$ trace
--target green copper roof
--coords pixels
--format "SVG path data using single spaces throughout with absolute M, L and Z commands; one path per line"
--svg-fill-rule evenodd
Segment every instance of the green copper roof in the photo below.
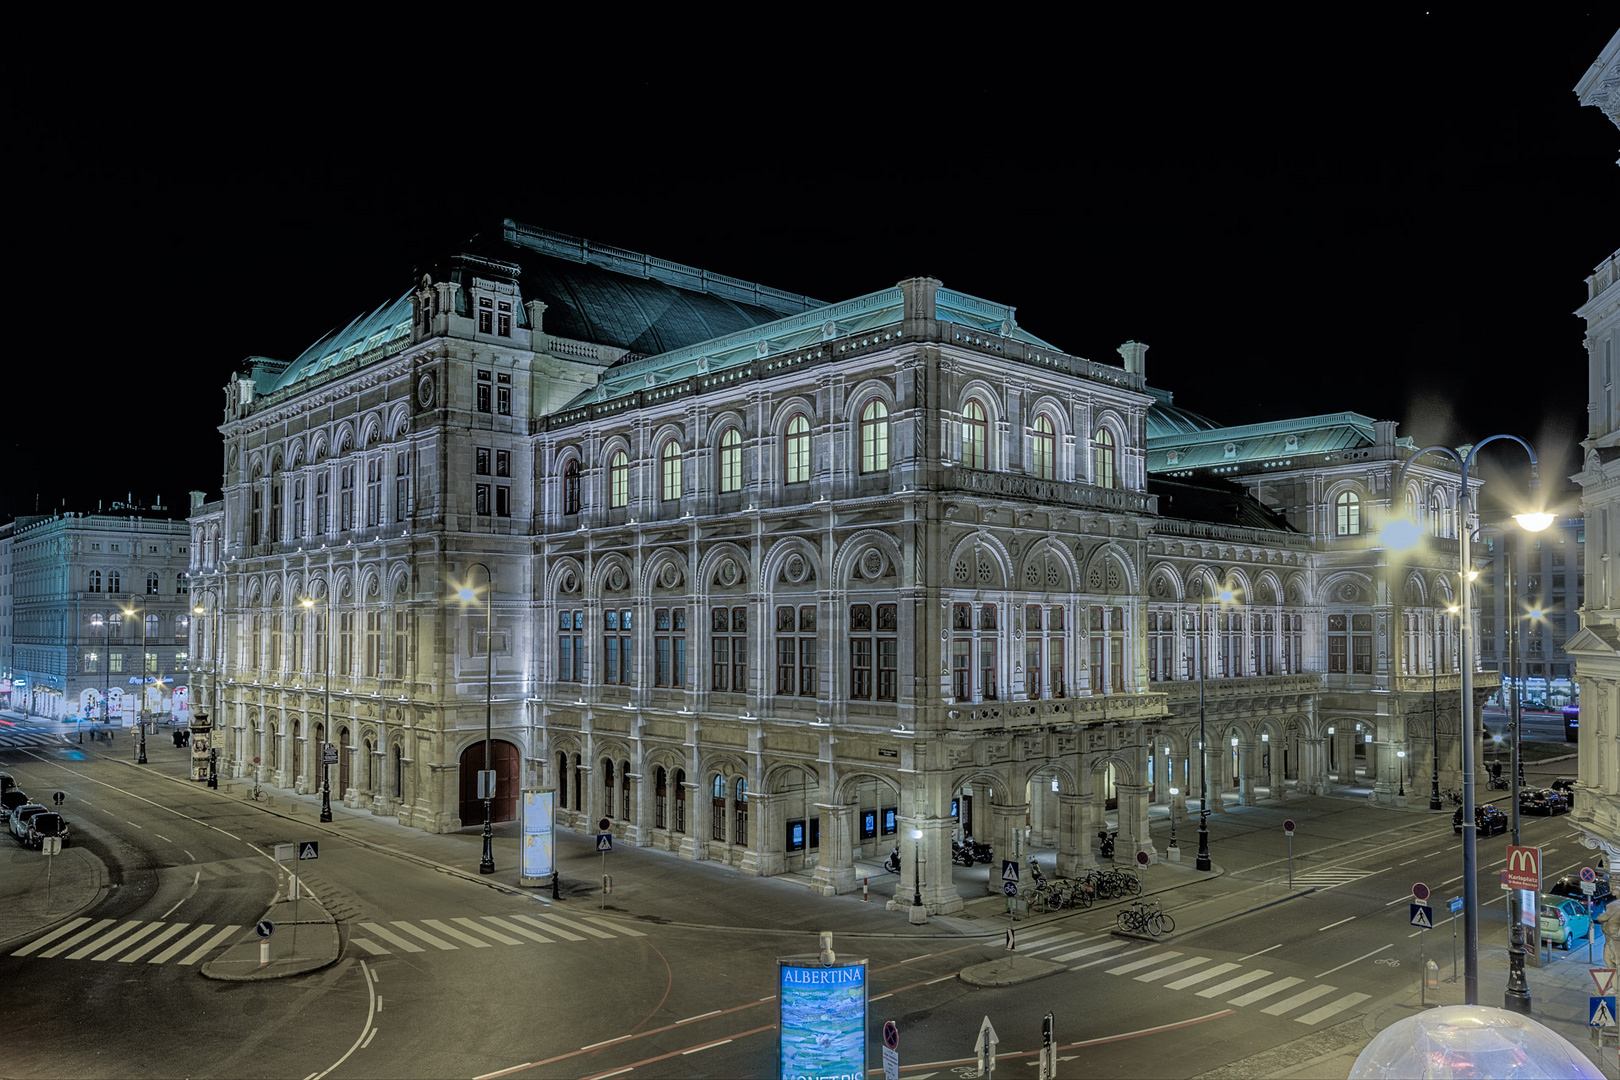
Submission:
M 1151 440 L 1155 437 L 1195 433 L 1217 429 L 1222 426 L 1217 421 L 1173 404 L 1173 393 L 1148 386 L 1145 390 L 1156 399 L 1146 414 L 1147 437 Z
M 1150 473 L 1174 473 L 1185 470 L 1259 462 L 1283 464 L 1296 457 L 1329 453 L 1373 445 L 1375 438 L 1372 418 L 1353 411 L 1230 427 L 1218 427 L 1200 431 L 1177 431 L 1154 435 L 1150 430 L 1147 452 L 1147 466 Z

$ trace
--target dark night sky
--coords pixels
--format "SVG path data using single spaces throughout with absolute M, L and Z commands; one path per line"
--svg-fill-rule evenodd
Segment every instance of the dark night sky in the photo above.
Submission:
M 221 387 L 249 354 L 290 359 L 330 328 L 406 289 L 414 265 L 506 216 L 836 302 L 920 273 L 1017 308 L 1021 325 L 1072 353 L 1117 364 L 1117 343 L 1146 341 L 1149 380 L 1187 406 L 1234 424 L 1347 409 L 1402 421 L 1402 435 L 1453 444 L 1504 430 L 1534 440 L 1556 476 L 1571 472 L 1586 419 L 1581 280 L 1620 243 L 1620 132 L 1571 90 L 1617 28 L 1612 8 L 1554 12 L 1495 21 L 1472 7 L 1384 12 L 1344 27 L 1259 16 L 1173 24 L 1157 8 L 1137 24 L 912 32 L 827 30 L 710 54 L 574 44 L 535 48 L 512 69 L 395 57 L 372 73 L 346 64 L 343 86 L 321 76 L 334 57 L 282 57 L 275 69 L 233 56 L 232 67 L 146 76 L 113 97 L 67 103 L 41 89 L 23 104 L 18 158 L 37 166 L 11 244 L 36 300 L 21 317 L 16 373 L 44 368 L 43 385 L 17 379 L 5 428 L 0 517 L 133 497 L 183 508 L 190 488 L 219 494 Z

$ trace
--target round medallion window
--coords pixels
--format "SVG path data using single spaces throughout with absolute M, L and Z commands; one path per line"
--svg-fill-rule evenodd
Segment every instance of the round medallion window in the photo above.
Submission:
M 418 400 L 423 409 L 431 406 L 434 399 L 434 384 L 431 376 L 423 375 L 419 381 L 417 391 Z

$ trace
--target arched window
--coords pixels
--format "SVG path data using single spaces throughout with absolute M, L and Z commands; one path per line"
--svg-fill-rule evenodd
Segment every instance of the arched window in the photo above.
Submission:
M 678 441 L 671 439 L 664 444 L 661 454 L 662 474 L 662 500 L 667 501 L 678 501 L 682 495 L 681 473 L 682 450 Z
M 603 815 L 609 817 L 613 816 L 614 807 L 615 765 L 613 759 L 605 758 L 601 761 L 602 773 Z
M 970 468 L 985 470 L 988 438 L 988 426 L 985 409 L 981 403 L 975 399 L 969 399 L 963 410 L 962 451 L 962 466 Z
M 889 466 L 889 422 L 887 405 L 881 400 L 875 399 L 867 403 L 861 414 L 859 423 L 860 445 L 860 472 L 867 473 L 886 471 Z
M 1107 427 L 1098 428 L 1095 441 L 1095 467 L 1094 483 L 1099 487 L 1111 488 L 1116 486 L 1115 457 L 1115 443 L 1113 434 Z
M 563 514 L 568 515 L 574 515 L 579 513 L 581 509 L 581 493 L 579 464 L 577 459 L 572 459 L 565 465 L 563 473 Z
M 658 767 L 656 771 L 655 786 L 654 827 L 660 829 L 666 828 L 667 819 L 667 774 L 664 767 Z
M 1360 516 L 1360 500 L 1357 494 L 1347 491 L 1340 494 L 1336 501 L 1336 534 L 1340 536 L 1359 535 L 1361 531 Z
M 89 592 L 96 593 L 101 592 L 102 582 L 102 573 L 98 570 L 89 571 L 87 588 Z
M 611 508 L 622 508 L 628 505 L 628 459 L 625 451 L 616 451 L 611 457 L 609 465 L 610 503 Z
M 1055 430 L 1051 420 L 1046 414 L 1039 414 L 1036 419 L 1033 431 L 1033 446 L 1032 471 L 1037 478 L 1050 480 L 1055 478 Z
M 620 767 L 621 819 L 630 820 L 632 816 L 631 789 L 631 768 L 629 760 L 622 760 Z
M 1446 522 L 1446 509 L 1440 495 L 1437 491 L 1431 497 L 1429 507 L 1429 531 L 1433 536 L 1441 537 L 1447 535 Z
M 109 640 L 114 641 L 121 641 L 123 634 L 123 614 L 115 612 L 107 619 L 109 630 Z
M 735 799 L 734 803 L 735 823 L 735 828 L 733 836 L 733 844 L 746 846 L 748 839 L 747 833 L 748 825 L 748 803 L 747 782 L 745 778 L 739 777 L 735 782 Z
M 797 414 L 788 422 L 785 445 L 785 477 L 788 484 L 807 482 L 810 477 L 810 427 L 808 419 L 802 414 Z
M 723 775 L 715 774 L 712 779 L 711 794 L 711 839 L 724 842 L 726 838 L 727 826 L 726 804 L 727 784 Z
M 739 431 L 734 427 L 730 427 L 723 433 L 720 443 L 720 481 L 719 488 L 722 493 L 739 492 L 742 482 L 742 438 Z
M 175 589 L 176 595 L 186 595 L 188 591 L 188 585 L 184 571 L 176 574 L 176 584 Z

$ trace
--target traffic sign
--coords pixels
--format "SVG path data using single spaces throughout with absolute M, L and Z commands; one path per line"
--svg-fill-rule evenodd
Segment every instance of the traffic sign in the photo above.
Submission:
M 610 819 L 606 817 L 601 817 L 598 822 L 598 832 L 605 832 L 609 831 L 611 827 L 611 823 Z
M 1423 929 L 1433 928 L 1433 909 L 1429 905 L 1414 902 L 1410 906 L 1410 924 Z
M 296 845 L 288 843 L 277 843 L 274 848 L 275 860 L 279 862 L 292 861 L 296 859 Z
M 1008 897 L 1016 897 L 1017 893 L 1017 886 L 1015 882 L 1005 882 L 1003 887 L 1004 895 Z
M 989 1075 L 994 1069 L 996 1056 L 995 1051 L 999 1040 L 987 1014 L 981 1024 L 974 1049 L 981 1075 Z
M 1595 882 L 1596 878 L 1595 871 L 1589 867 L 1582 867 L 1579 873 L 1580 879 L 1584 882 Z
M 1600 1028 L 1612 1027 L 1616 1026 L 1615 1016 L 1616 1000 L 1614 996 L 1594 996 L 1589 998 L 1590 1007 L 1589 1020 L 1589 1026 Z
M 602 852 L 607 852 L 612 850 L 612 833 L 603 833 L 596 836 L 596 850 Z
M 258 922 L 255 927 L 257 935 L 262 938 L 269 938 L 272 934 L 275 928 L 273 922 L 267 919 Z
M 886 1047 L 897 1050 L 899 1043 L 899 1036 L 897 1024 L 893 1020 L 885 1022 L 882 1031 L 883 1042 Z
M 1421 882 L 1417 882 L 1412 887 L 1412 894 L 1415 899 L 1419 901 L 1427 901 L 1430 896 L 1430 891 L 1427 885 Z
M 327 765 L 338 764 L 339 760 L 339 754 L 337 746 L 331 743 L 323 743 L 322 758 L 323 764 Z
M 1594 981 L 1598 995 L 1609 995 L 1612 990 L 1616 970 L 1611 968 L 1591 968 L 1589 971 Z
M 301 861 L 318 859 L 318 842 L 314 841 L 300 842 L 298 846 L 298 859 Z
M 1017 882 L 1019 879 L 1019 863 L 1014 860 L 1003 860 L 1002 879 L 1005 882 Z
M 899 1039 L 897 1025 L 892 1021 L 887 1021 L 883 1029 L 883 1045 L 881 1049 L 885 1080 L 899 1080 L 899 1069 L 898 1046 Z
M 1464 902 L 1461 896 L 1452 898 L 1449 902 L 1449 912 L 1455 915 L 1463 910 Z
M 1149 865 L 1150 857 L 1146 851 L 1138 851 L 1136 855 L 1136 861 L 1138 865 L 1145 866 Z
M 61 837 L 56 836 L 42 838 L 41 849 L 42 853 L 48 855 L 53 856 L 60 853 L 61 845 Z
M 1287 819 L 1284 823 L 1284 830 L 1287 835 L 1292 836 L 1295 830 L 1295 823 L 1293 819 Z
M 1509 844 L 1507 848 L 1506 867 L 1501 875 L 1504 888 L 1541 891 L 1541 848 L 1532 846 L 1516 846 Z
M 1015 951 L 1015 931 L 1010 927 L 1005 930 L 1005 949 L 1008 951 Z
M 53 795 L 53 801 L 56 806 L 62 806 L 66 797 L 65 792 L 57 791 Z

